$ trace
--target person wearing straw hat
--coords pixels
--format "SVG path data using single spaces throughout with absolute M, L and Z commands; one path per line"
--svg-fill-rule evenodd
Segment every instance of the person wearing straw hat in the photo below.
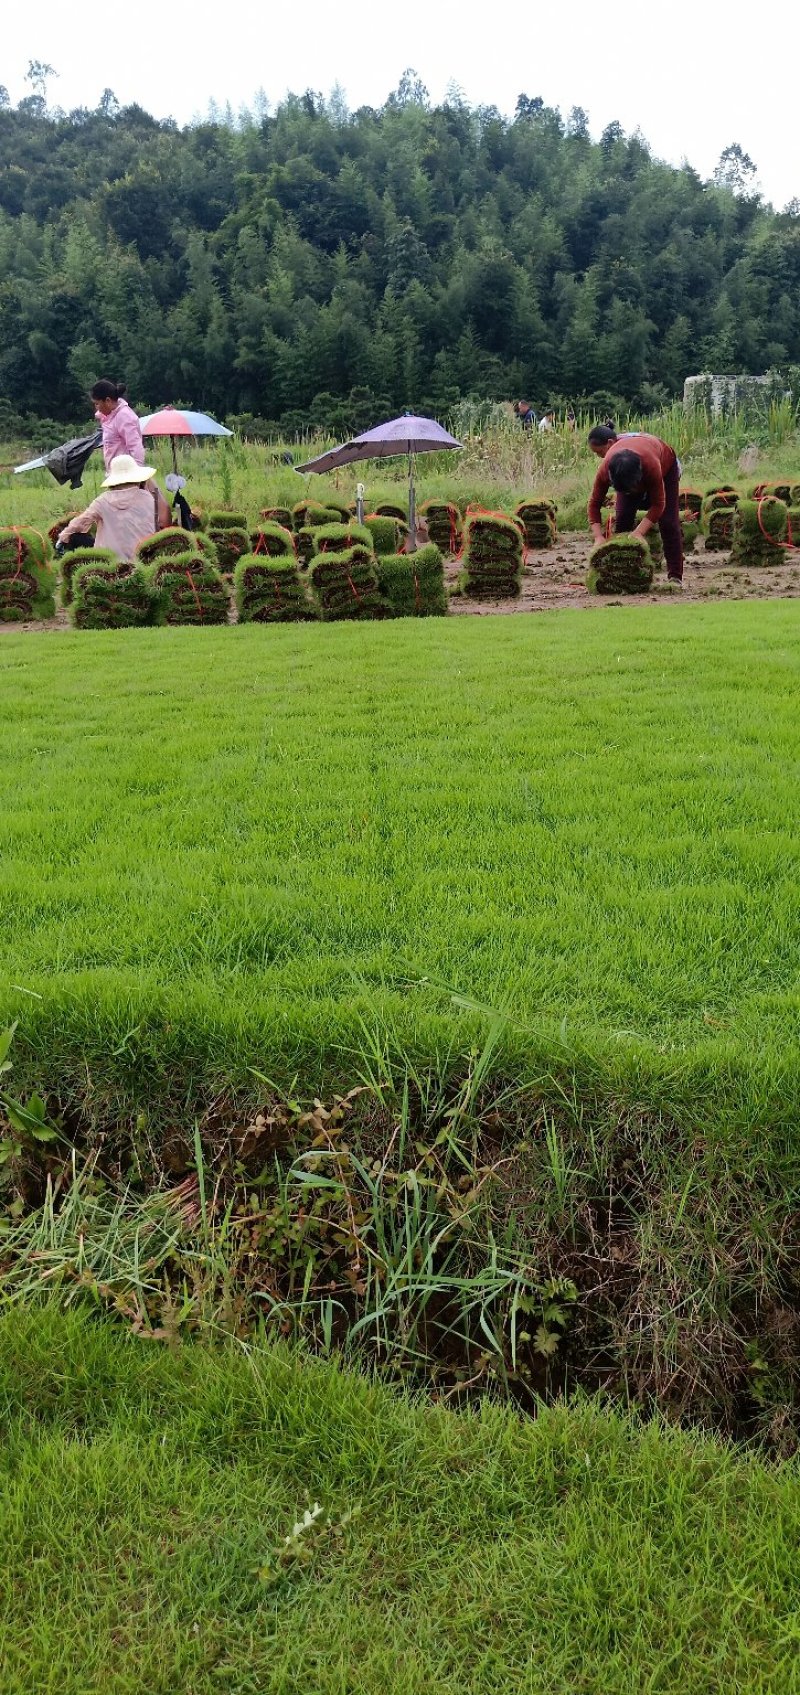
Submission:
M 130 454 L 120 454 L 113 458 L 102 486 L 104 491 L 81 513 L 74 517 L 59 535 L 57 546 L 62 549 L 74 534 L 96 528 L 95 545 L 110 549 L 122 561 L 132 561 L 137 545 L 161 527 L 160 496 L 157 490 L 144 487 L 155 474 L 154 466 L 140 465 Z

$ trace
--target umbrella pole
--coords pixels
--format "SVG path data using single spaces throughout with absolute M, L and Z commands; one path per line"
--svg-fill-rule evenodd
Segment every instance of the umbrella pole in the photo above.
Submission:
M 409 451 L 409 529 L 407 551 L 414 554 L 417 550 L 416 531 L 416 512 L 414 478 L 414 460 L 413 453 Z
M 173 470 L 177 475 L 176 439 L 174 435 L 170 437 L 172 450 Z

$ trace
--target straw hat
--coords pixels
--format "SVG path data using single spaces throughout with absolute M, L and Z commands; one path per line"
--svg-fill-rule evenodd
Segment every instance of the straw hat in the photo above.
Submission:
M 108 473 L 101 486 L 106 489 L 135 484 L 143 484 L 155 475 L 155 468 L 137 464 L 131 455 L 121 454 L 112 458 Z

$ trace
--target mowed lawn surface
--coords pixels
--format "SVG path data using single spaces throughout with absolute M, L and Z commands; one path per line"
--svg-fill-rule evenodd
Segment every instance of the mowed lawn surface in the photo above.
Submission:
M 800 815 L 800 607 L 749 602 L 715 607 L 615 608 L 537 618 L 433 620 L 369 625 L 2 636 L 0 651 L 3 752 L 0 762 L 0 1023 L 20 1019 L 16 1066 L 44 1085 L 148 1097 L 247 1081 L 249 1065 L 301 1087 L 353 1072 L 366 1024 L 425 1060 L 475 1038 L 478 1016 L 451 1003 L 449 990 L 511 1013 L 506 1049 L 532 1069 L 583 1063 L 611 1087 L 638 1091 L 750 1090 L 782 1112 L 797 1078 Z
M 791 1695 L 800 1689 L 800 1480 L 795 1465 L 774 1469 L 689 1434 L 636 1425 L 590 1406 L 552 1409 L 525 1423 L 487 1403 L 479 1416 L 422 1408 L 327 1365 L 302 1365 L 281 1352 L 223 1353 L 201 1347 L 163 1351 L 90 1318 L 43 1311 L 7 1313 L 0 1328 L 0 1407 L 3 1417 L 0 1535 L 7 1553 L 0 1575 L 0 1649 L 3 1695 L 429 1695 L 728 1695 Z M 287 1559 L 284 1541 L 315 1504 L 322 1510 Z

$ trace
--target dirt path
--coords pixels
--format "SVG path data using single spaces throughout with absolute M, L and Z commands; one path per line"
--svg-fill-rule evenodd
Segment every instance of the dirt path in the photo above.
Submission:
M 675 591 L 667 584 L 664 570 L 656 573 L 652 590 L 647 595 L 599 597 L 587 594 L 585 582 L 590 546 L 588 535 L 567 533 L 552 550 L 528 553 L 521 596 L 516 600 L 484 601 L 452 596 L 451 612 L 458 615 L 491 615 L 547 611 L 564 607 L 595 609 L 611 605 L 672 603 L 678 597 L 681 601 L 800 598 L 800 549 L 777 554 L 776 563 L 768 567 L 748 569 L 730 565 L 728 554 L 699 551 L 686 557 L 683 591 Z M 60 607 L 53 620 L 18 623 L 0 623 L 0 633 L 39 631 L 58 632 L 71 627 L 66 611 Z M 456 583 L 461 567 L 456 560 L 447 560 L 445 567 L 446 579 L 451 588 Z
M 794 598 L 800 596 L 800 550 L 776 553 L 776 565 L 757 569 L 744 569 L 730 564 L 728 553 L 695 552 L 686 556 L 683 591 L 675 591 L 667 584 L 665 570 L 657 571 L 652 590 L 646 595 L 601 597 L 588 594 L 585 585 L 591 538 L 582 534 L 567 534 L 550 550 L 528 553 L 521 595 L 518 599 L 488 602 L 453 596 L 450 611 L 462 615 L 484 615 L 490 613 L 540 612 L 562 607 L 589 608 L 625 604 L 656 604 L 664 602 L 756 598 Z M 456 561 L 447 561 L 446 574 L 450 586 L 456 582 L 460 568 Z

